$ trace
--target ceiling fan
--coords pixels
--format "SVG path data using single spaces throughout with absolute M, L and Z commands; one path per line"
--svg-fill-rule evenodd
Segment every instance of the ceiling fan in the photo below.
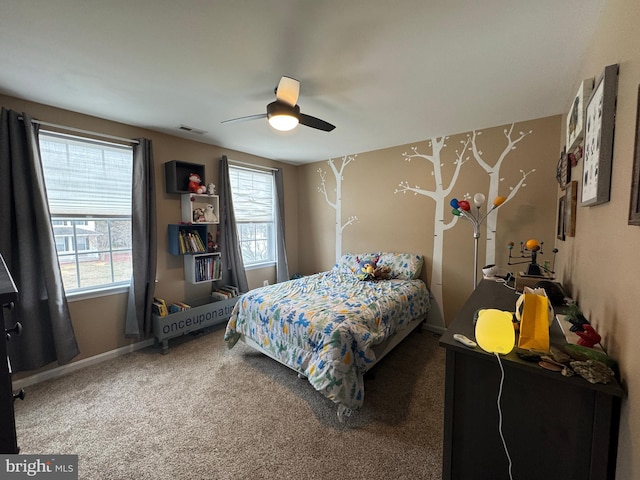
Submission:
M 267 118 L 270 125 L 274 128 L 281 131 L 286 131 L 291 130 L 299 124 L 320 130 L 329 132 L 336 128 L 335 126 L 325 121 L 315 117 L 301 113 L 300 108 L 297 104 L 299 95 L 300 83 L 298 80 L 283 75 L 275 89 L 276 100 L 268 104 L 266 108 L 266 113 L 247 116 L 237 118 L 223 121 L 222 123 L 226 123 L 264 118 Z

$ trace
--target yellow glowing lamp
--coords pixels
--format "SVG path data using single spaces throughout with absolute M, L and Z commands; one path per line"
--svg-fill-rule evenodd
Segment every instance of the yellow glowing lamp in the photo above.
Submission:
M 475 330 L 475 335 L 478 345 L 484 350 L 490 353 L 509 354 L 514 347 L 515 341 L 515 331 L 512 320 L 513 313 L 495 309 L 482 309 L 477 312 L 477 318 Z

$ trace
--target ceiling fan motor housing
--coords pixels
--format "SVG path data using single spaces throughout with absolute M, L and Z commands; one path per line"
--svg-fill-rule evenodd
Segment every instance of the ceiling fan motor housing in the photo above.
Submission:
M 292 106 L 282 102 L 276 100 L 267 105 L 267 117 L 269 118 L 280 115 L 285 115 L 292 116 L 298 119 L 300 118 L 300 108 L 298 105 Z

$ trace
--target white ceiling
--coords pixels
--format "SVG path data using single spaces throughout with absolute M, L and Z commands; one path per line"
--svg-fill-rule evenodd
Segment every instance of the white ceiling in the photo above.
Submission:
M 581 60 L 606 0 L 135 0 L 0 0 L 0 93 L 296 164 L 322 160 L 419 141 L 438 135 L 450 134 L 562 113 L 568 110 Z M 337 125 L 331 133 L 300 126 L 285 135 L 270 128 L 265 119 L 223 124 L 226 119 L 265 112 L 281 75 L 291 76 L 301 81 L 300 111 Z M 180 124 L 206 131 L 204 136 L 180 131 Z

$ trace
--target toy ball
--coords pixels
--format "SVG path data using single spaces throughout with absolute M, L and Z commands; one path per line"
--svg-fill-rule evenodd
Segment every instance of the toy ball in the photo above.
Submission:
M 462 200 L 458 202 L 459 206 L 459 208 L 465 211 L 469 211 L 470 210 L 470 206 L 469 202 L 465 200 Z
M 480 208 L 485 202 L 486 198 L 484 194 L 480 193 L 476 193 L 473 198 L 474 204 L 477 208 Z
M 536 251 L 540 249 L 540 245 L 538 241 L 534 239 L 530 239 L 526 242 L 525 246 L 528 250 L 532 251 Z
M 506 200 L 506 198 L 502 196 L 496 196 L 492 203 L 494 207 L 498 207 L 503 204 Z

